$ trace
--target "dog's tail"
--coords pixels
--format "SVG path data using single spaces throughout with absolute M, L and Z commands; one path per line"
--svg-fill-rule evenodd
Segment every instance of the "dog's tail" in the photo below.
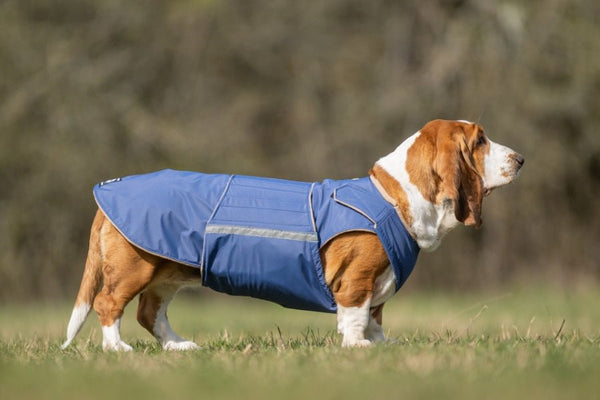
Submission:
M 79 290 L 68 326 L 67 331 L 67 338 L 62 347 L 63 350 L 71 343 L 82 327 L 86 320 L 102 282 L 102 257 L 100 240 L 101 236 L 101 229 L 105 220 L 104 215 L 99 209 L 93 222 L 91 231 L 87 258 L 83 275 Z

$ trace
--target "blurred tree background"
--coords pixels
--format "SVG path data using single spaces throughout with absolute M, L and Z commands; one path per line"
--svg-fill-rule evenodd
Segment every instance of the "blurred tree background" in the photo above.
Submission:
M 406 286 L 453 289 L 494 287 L 514 282 L 548 282 L 565 287 L 582 281 L 597 282 L 600 277 L 600 59 L 600 2 L 593 0 L 422 0 L 388 1 L 336 0 L 300 2 L 280 0 L 178 0 L 126 1 L 104 0 L 3 0 L 0 11 L 0 300 L 38 298 L 73 298 L 80 279 L 86 253 L 89 229 L 95 209 L 91 188 L 97 181 L 165 168 L 258 175 L 300 180 L 364 176 L 375 160 L 388 153 L 431 118 L 466 119 L 482 122 L 492 139 L 520 151 L 528 159 L 518 182 L 494 193 L 484 203 L 484 226 L 479 230 L 460 228 L 450 234 L 437 252 L 421 255 L 418 267 Z

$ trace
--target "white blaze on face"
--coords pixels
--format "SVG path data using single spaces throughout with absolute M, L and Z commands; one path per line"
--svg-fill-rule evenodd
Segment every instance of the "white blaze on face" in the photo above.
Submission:
M 517 176 L 519 169 L 518 164 L 514 159 L 516 153 L 511 149 L 505 146 L 495 143 L 488 139 L 490 144 L 489 153 L 485 156 L 484 161 L 485 173 L 483 178 L 485 189 L 492 189 L 509 183 Z

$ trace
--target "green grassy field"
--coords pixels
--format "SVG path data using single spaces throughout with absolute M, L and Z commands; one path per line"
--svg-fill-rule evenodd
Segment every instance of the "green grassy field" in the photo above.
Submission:
M 165 353 L 134 320 L 134 307 L 128 308 L 123 324 L 123 338 L 135 347 L 135 352 L 128 354 L 104 354 L 101 349 L 101 335 L 97 318 L 93 314 L 73 346 L 65 351 L 60 350 L 71 305 L 46 303 L 0 307 L 0 399 L 207 398 L 284 399 L 410 398 L 502 399 L 507 398 L 573 399 L 596 398 L 600 395 L 600 295 L 600 287 L 576 290 L 518 289 L 490 294 L 399 293 L 385 308 L 384 323 L 390 342 L 365 349 L 341 349 L 333 315 L 287 310 L 269 303 L 221 296 L 206 298 L 183 296 L 175 300 L 170 311 L 170 319 L 176 331 L 200 344 L 202 350 L 186 353 Z

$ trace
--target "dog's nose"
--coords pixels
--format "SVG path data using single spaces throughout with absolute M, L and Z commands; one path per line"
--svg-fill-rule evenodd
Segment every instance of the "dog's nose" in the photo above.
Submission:
M 525 161 L 524 157 L 520 154 L 516 153 L 514 153 L 509 157 L 511 158 L 515 161 L 516 161 L 520 169 L 521 166 L 522 167 Z

